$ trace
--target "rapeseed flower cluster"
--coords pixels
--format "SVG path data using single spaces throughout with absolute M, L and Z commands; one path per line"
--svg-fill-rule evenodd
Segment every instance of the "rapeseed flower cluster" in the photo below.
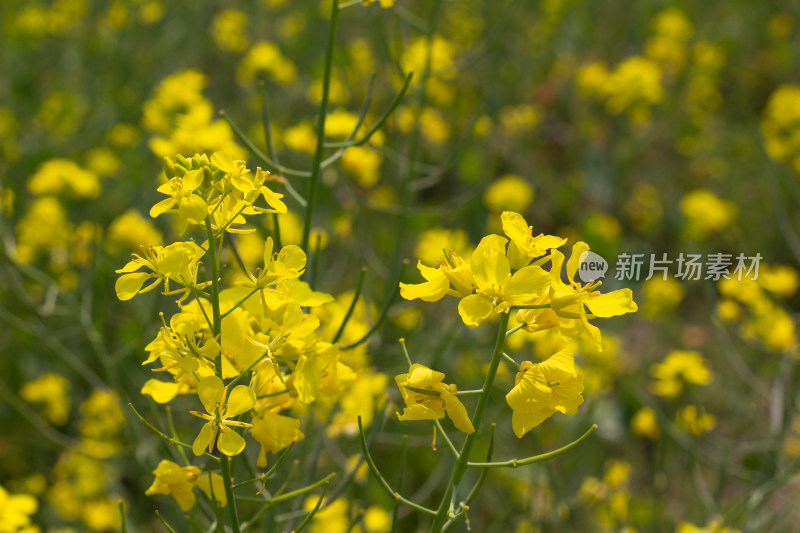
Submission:
M 166 157 L 178 153 L 200 153 L 221 150 L 226 152 L 236 159 L 244 158 L 245 153 L 241 147 L 234 142 L 232 129 L 223 119 L 213 119 L 213 105 L 202 93 L 207 83 L 207 79 L 205 75 L 196 70 L 187 70 L 166 77 L 156 88 L 151 96 L 143 105 L 142 127 L 155 135 L 147 142 L 153 153 L 160 157 Z
M 800 86 L 784 84 L 778 87 L 770 97 L 761 120 L 761 130 L 764 137 L 765 147 L 767 152 L 771 158 L 788 163 L 795 171 L 800 172 Z
M 717 314 L 723 321 L 738 324 L 740 333 L 747 339 L 754 340 L 768 348 L 776 351 L 797 350 L 797 336 L 795 320 L 779 301 L 793 296 L 797 292 L 800 281 L 797 271 L 788 265 L 761 265 L 756 279 L 721 279 L 717 286 L 722 297 L 717 305 Z
M 563 344 L 578 339 L 584 332 L 602 350 L 601 333 L 589 319 L 614 316 L 637 311 L 630 289 L 623 289 L 604 294 L 596 290 L 601 282 L 583 283 L 576 278 L 578 269 L 590 247 L 582 242 L 576 243 L 566 264 L 567 283 L 561 278 L 565 257 L 557 248 L 565 244 L 566 239 L 544 234 L 535 235 L 520 214 L 506 210 L 501 216 L 503 235 L 489 235 L 483 238 L 467 261 L 452 249 L 438 258 L 438 269 L 419 261 L 417 266 L 425 281 L 417 284 L 400 283 L 400 293 L 404 298 L 435 302 L 449 295 L 459 299 L 458 311 L 465 325 L 473 327 L 496 320 L 498 316 L 517 310 L 515 318 L 527 332 L 556 331 Z M 513 411 L 512 424 L 519 438 L 556 412 L 573 415 L 582 401 L 583 379 L 576 371 L 572 350 L 561 349 L 541 363 L 523 362 L 515 379 L 515 385 L 505 398 Z M 438 419 L 447 414 L 462 431 L 470 434 L 473 429 L 461 404 L 453 394 L 457 392 L 455 385 L 442 385 L 443 374 L 417 364 L 396 378 L 407 407 L 400 419 Z M 549 272 L 542 267 L 550 262 Z
M 666 355 L 663 362 L 655 364 L 650 367 L 650 372 L 655 381 L 651 383 L 651 389 L 654 394 L 669 399 L 677 398 L 683 390 L 684 383 L 703 386 L 710 384 L 713 379 L 713 374 L 708 368 L 705 360 L 699 352 L 674 350 Z
M 282 196 L 269 188 L 270 174 L 259 168 L 253 173 L 242 162 L 220 151 L 211 155 L 179 156 L 164 158 L 165 182 L 157 190 L 167 196 L 152 207 L 150 216 L 174 215 L 181 233 L 201 232 L 208 238 L 200 244 L 188 239 L 161 246 L 147 246 L 119 271 L 115 292 L 121 301 L 158 288 L 164 294 L 178 297 L 179 311 L 163 321 L 163 326 L 145 349 L 148 355 L 143 364 L 150 365 L 161 377 L 148 380 L 140 391 L 162 405 L 181 395 L 196 396 L 198 409 L 189 412 L 204 420 L 191 447 L 195 455 L 222 453 L 224 457 L 241 454 L 251 437 L 259 445 L 258 466 L 267 467 L 267 454 L 276 454 L 305 437 L 298 416 L 312 407 L 326 416 L 338 399 L 342 406 L 333 418 L 328 431 L 352 433 L 359 415 L 368 424 L 381 399 L 387 378 L 373 371 L 364 348 L 342 352 L 337 342 L 352 342 L 367 326 L 355 318 L 344 332 L 335 331 L 348 309 L 330 295 L 312 290 L 302 279 L 308 258 L 301 247 L 286 243 L 290 235 L 282 230 L 283 245 L 278 247 L 272 237 L 261 239 L 249 222 L 254 215 L 271 214 L 289 218 Z M 226 486 L 217 473 L 204 472 L 198 467 L 161 461 L 148 494 L 171 494 L 185 511 L 195 503 L 195 487 L 208 492 L 211 487 L 218 501 Z M 218 246 L 229 235 L 242 236 L 241 264 L 228 275 L 209 280 L 202 272 L 202 264 L 219 264 Z

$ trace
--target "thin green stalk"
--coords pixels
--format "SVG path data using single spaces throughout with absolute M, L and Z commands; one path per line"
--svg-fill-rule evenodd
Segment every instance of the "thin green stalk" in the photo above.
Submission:
M 463 502 L 462 510 L 446 522 L 442 530 L 445 531 L 462 516 L 466 516 L 467 509 L 472 502 L 477 496 L 481 489 L 488 475 L 489 471 L 488 469 L 484 469 L 480 474 L 478 479 Z M 491 461 L 494 447 L 494 443 L 496 424 L 492 422 L 490 432 L 490 438 L 486 458 L 487 462 Z
M 361 338 L 349 344 L 340 346 L 340 349 L 345 350 L 351 349 L 367 341 L 378 329 L 386 318 L 389 310 L 395 299 L 399 293 L 399 283 L 403 278 L 409 262 L 405 259 L 402 264 L 398 279 L 378 319 L 369 331 Z
M 518 370 L 519 370 L 520 366 L 520 364 L 515 361 L 511 356 L 504 352 L 503 351 L 502 357 L 511 365 Z
M 458 460 L 453 470 L 448 488 L 436 512 L 436 516 L 431 527 L 431 533 L 441 533 L 448 514 L 451 496 L 456 490 L 468 466 L 468 460 L 475 438 L 479 431 L 483 413 L 487 404 L 490 391 L 503 355 L 503 350 L 509 319 L 509 313 L 502 313 L 500 317 L 496 342 L 488 372 L 472 420 L 475 431 L 467 436 L 464 443 Z
M 234 485 L 234 489 L 254 483 L 259 482 L 266 482 L 273 474 L 281 464 L 293 447 L 295 443 L 291 443 L 279 456 L 271 468 L 261 476 L 245 481 L 238 483 Z
M 171 406 L 166 406 L 166 410 L 168 427 L 170 434 L 173 439 L 177 440 L 177 432 L 174 423 Z M 188 466 L 190 463 L 188 459 L 183 450 L 183 447 L 176 447 L 176 450 L 180 457 L 184 465 Z
M 523 322 L 512 328 L 507 331 L 506 334 L 507 337 L 519 330 L 525 327 L 527 324 Z
M 401 345 L 402 351 L 406 361 L 409 367 L 410 368 L 413 364 L 409 355 L 404 338 L 399 338 L 399 342 Z
M 210 217 L 207 217 L 205 226 L 208 240 L 208 246 L 209 262 L 211 270 L 211 286 L 212 290 L 211 294 L 212 316 L 212 335 L 215 339 L 219 336 L 221 329 L 221 321 L 219 297 L 219 268 L 216 250 L 216 242 Z M 215 359 L 215 370 L 218 377 L 222 378 L 222 353 L 220 349 Z
M 158 510 L 157 511 L 156 509 L 155 514 L 161 523 L 162 523 L 169 533 L 175 533 L 175 531 L 165 520 L 161 515 Z
M 351 303 L 344 317 L 342 322 L 335 335 L 332 341 L 332 344 L 336 344 L 341 337 L 346 326 L 350 319 L 358 300 L 365 280 L 366 268 L 362 267 L 356 287 Z
M 536 304 L 518 305 L 512 306 L 510 309 L 511 311 L 523 309 L 545 309 L 550 308 L 550 304 L 549 303 L 545 304 Z
M 369 452 L 366 441 L 362 425 L 361 417 L 358 415 L 358 423 L 361 440 L 362 450 L 364 457 L 370 470 L 375 477 L 379 484 L 393 499 L 410 507 L 418 511 L 431 516 L 436 516 L 436 511 L 417 504 L 405 498 L 393 489 L 378 470 Z
M 311 265 L 311 276 L 309 281 L 309 285 L 312 290 L 315 288 L 318 273 L 319 261 L 321 253 L 321 247 L 322 235 L 317 233 L 313 253 Z
M 279 170 L 281 167 L 279 158 L 272 135 L 270 114 L 267 95 L 266 84 L 262 79 L 258 82 L 262 106 L 262 122 L 264 130 L 266 146 L 268 154 L 274 161 Z
M 413 76 L 413 71 L 406 75 L 403 85 L 385 111 L 367 132 L 358 140 L 353 140 L 340 142 L 326 143 L 326 148 L 343 148 L 362 145 L 369 141 L 372 135 L 377 132 L 400 103 L 408 89 Z
M 149 429 L 164 440 L 169 444 L 174 446 L 178 446 L 186 448 L 192 448 L 192 445 L 182 442 L 168 436 L 159 430 L 145 419 L 135 408 L 130 402 L 128 405 L 133 411 L 137 418 Z M 219 463 L 219 458 L 205 451 L 203 455 Z
M 249 497 L 240 497 L 239 500 L 260 503 L 266 503 L 270 505 L 274 505 L 281 502 L 293 499 L 299 496 L 309 492 L 320 486 L 328 483 L 332 478 L 336 476 L 335 472 L 329 474 L 320 480 L 300 489 L 282 494 L 269 500 Z
M 124 510 L 124 504 L 122 500 L 119 500 L 118 503 L 119 510 L 121 523 L 121 533 L 127 533 L 128 531 L 126 522 L 126 518 Z
M 396 486 L 398 490 L 402 490 L 405 473 L 405 468 L 407 456 L 407 446 L 408 436 L 404 434 L 401 449 L 398 478 Z M 391 533 L 397 533 L 398 529 L 399 511 L 399 502 L 395 499 L 392 510 L 392 524 Z
M 442 436 L 447 446 L 450 450 L 454 456 L 457 461 L 459 458 L 459 453 L 457 450 L 441 424 L 440 420 L 432 420 L 436 428 Z
M 216 243 L 210 217 L 206 217 L 206 230 L 208 241 L 208 249 L 212 280 L 211 303 L 212 307 L 213 327 L 212 333 L 214 338 L 218 338 L 221 333 L 221 322 L 219 292 L 219 268 Z M 238 515 L 235 496 L 233 491 L 230 465 L 228 455 L 221 454 L 220 461 L 221 469 L 228 505 L 233 533 L 240 533 Z M 216 375 L 222 379 L 222 350 L 216 356 Z M 218 344 L 222 344 L 221 337 Z
M 252 289 L 250 293 L 246 296 L 240 300 L 230 309 L 221 315 L 221 319 L 223 319 L 229 315 L 232 312 L 238 308 L 248 300 L 252 296 L 257 292 L 263 289 L 257 287 Z
M 596 430 L 597 426 L 596 424 L 590 427 L 583 435 L 574 441 L 556 450 L 542 454 L 522 459 L 512 459 L 507 461 L 497 462 L 470 462 L 466 465 L 470 468 L 482 468 L 486 469 L 495 468 L 513 468 L 545 461 L 566 453 L 577 446 L 591 435 Z
M 321 493 L 319 498 L 315 506 L 302 521 L 294 531 L 293 533 L 299 533 L 310 523 L 312 518 L 316 514 L 319 509 L 321 504 L 324 499 L 325 493 L 328 487 L 328 482 L 326 482 Z
M 321 172 L 321 165 L 324 153 L 325 135 L 325 123 L 327 117 L 334 44 L 339 13 L 339 0 L 333 0 L 326 53 L 323 80 L 322 95 L 317 130 L 317 141 L 308 189 L 306 209 L 301 244 L 301 249 L 308 250 L 311 222 L 316 200 L 316 192 Z
M 256 147 L 254 143 L 244 133 L 239 127 L 224 111 L 220 111 L 220 115 L 231 127 L 238 139 L 245 144 L 248 149 L 271 170 L 288 176 L 308 178 L 312 175 L 308 171 L 304 171 L 288 168 L 278 164 Z

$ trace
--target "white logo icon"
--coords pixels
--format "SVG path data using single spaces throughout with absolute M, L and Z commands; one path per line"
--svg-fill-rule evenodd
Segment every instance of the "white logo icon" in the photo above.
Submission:
M 588 283 L 604 277 L 608 269 L 608 264 L 606 260 L 596 253 L 589 251 L 584 251 L 579 258 L 579 263 L 578 276 L 583 283 Z

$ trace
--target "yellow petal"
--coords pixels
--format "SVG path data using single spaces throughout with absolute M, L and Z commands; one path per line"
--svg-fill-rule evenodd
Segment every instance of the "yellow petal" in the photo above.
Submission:
M 200 197 L 196 195 L 191 195 L 181 202 L 178 208 L 179 214 L 181 218 L 193 223 L 198 224 L 204 221 L 208 213 L 208 207 L 205 201 Z
M 527 223 L 521 215 L 514 212 L 506 211 L 502 213 L 501 217 L 503 232 L 513 241 L 517 243 L 522 244 L 526 242 L 529 236 L 528 229 L 529 227 Z
M 518 383 L 506 396 L 506 400 L 509 406 L 514 410 L 525 409 L 529 409 L 533 407 L 544 407 L 548 405 L 552 396 L 552 392 L 544 375 L 536 364 L 525 370 Z
M 152 218 L 156 218 L 170 209 L 174 206 L 176 202 L 175 198 L 170 197 L 170 198 L 165 199 L 152 206 L 149 213 Z
M 275 192 L 263 185 L 260 190 L 261 193 L 269 206 L 274 209 L 278 213 L 282 214 L 287 212 L 288 210 L 285 204 L 281 199 L 283 195 Z
M 486 321 L 491 317 L 493 309 L 491 301 L 484 297 L 477 294 L 473 294 L 464 298 L 459 302 L 458 309 L 460 315 L 465 324 L 469 326 L 477 326 Z
M 234 161 L 232 157 L 226 153 L 220 151 L 213 153 L 210 159 L 211 163 L 218 167 L 221 170 L 227 173 L 233 172 L 234 168 Z
M 222 380 L 216 376 L 209 376 L 200 380 L 198 384 L 197 391 L 199 397 L 208 414 L 214 414 L 218 404 L 222 403 L 224 387 Z
M 265 243 L 264 254 L 263 253 L 264 264 L 266 265 L 271 262 L 272 258 L 273 251 L 274 245 L 272 237 L 268 237 Z
M 280 415 L 266 410 L 261 417 L 256 418 L 253 422 L 253 426 L 250 432 L 254 439 L 260 443 L 265 450 L 273 453 L 277 453 L 291 444 L 304 438 L 303 433 L 299 431 L 300 425 L 300 420 Z
M 407 381 L 403 384 L 418 388 L 426 388 L 440 382 L 444 379 L 445 375 L 444 373 L 433 370 L 421 364 L 414 364 L 410 367 Z
M 256 400 L 256 396 L 253 390 L 246 386 L 242 385 L 238 385 L 230 393 L 225 413 L 225 417 L 234 417 L 240 414 L 248 411 L 253 408 Z
M 440 271 L 440 275 L 428 281 L 418 284 L 410 284 L 400 283 L 400 293 L 403 298 L 408 300 L 419 299 L 429 302 L 434 302 L 439 300 L 446 295 L 450 284 L 448 279 Z
M 440 395 L 444 402 L 447 415 L 453 422 L 456 427 L 463 432 L 469 434 L 474 433 L 475 429 L 470 420 L 465 407 L 457 397 L 448 391 L 441 391 Z
M 203 427 L 193 443 L 192 449 L 195 456 L 199 456 L 203 454 L 203 452 L 211 446 L 216 432 L 213 422 L 208 422 Z
M 182 189 L 187 192 L 193 191 L 202 185 L 204 177 L 203 171 L 200 169 L 193 170 L 187 171 L 181 179 L 182 181 Z
M 573 245 L 572 251 L 569 259 L 567 263 L 567 278 L 570 283 L 572 283 L 574 279 L 581 262 L 583 253 L 589 251 L 589 245 L 582 241 L 579 241 Z
M 221 431 L 217 444 L 218 449 L 223 453 L 229 456 L 233 456 L 239 454 L 245 447 L 245 442 L 244 438 L 232 429 L 223 427 Z
M 120 276 L 115 283 L 115 290 L 119 299 L 123 301 L 129 300 L 135 296 L 139 291 L 144 283 L 146 281 L 152 277 L 152 274 L 146 273 L 131 273 Z
M 592 295 L 585 302 L 591 313 L 598 317 L 610 317 L 638 311 L 638 307 L 632 297 L 632 291 L 626 288 L 604 294 L 600 294 L 596 296 Z
M 503 285 L 507 282 L 507 277 L 510 271 L 510 266 L 505 254 L 505 244 L 507 239 L 498 235 L 489 235 L 484 237 L 476 248 L 471 258 L 470 267 L 475 283 L 482 289 L 489 289 L 494 285 Z
M 212 488 L 213 490 L 213 499 L 219 502 L 222 507 L 225 507 L 227 502 L 227 498 L 224 485 L 224 480 L 220 474 L 214 473 L 207 473 L 199 478 L 198 483 L 199 488 L 212 497 Z
M 540 409 L 530 409 L 526 410 L 517 410 L 512 413 L 512 427 L 517 437 L 520 438 L 526 433 L 540 424 L 555 412 L 554 410 Z
M 178 393 L 180 385 L 174 382 L 166 382 L 155 379 L 150 379 L 145 383 L 140 392 L 145 395 L 149 395 L 158 403 L 166 403 L 172 400 Z
M 512 305 L 520 305 L 531 304 L 540 298 L 546 287 L 550 281 L 550 274 L 538 266 L 527 266 L 517 271 L 511 278 L 505 286 L 505 291 L 509 296 L 509 303 Z
M 183 483 L 171 486 L 171 494 L 177 502 L 182 510 L 185 512 L 192 508 L 196 501 L 192 485 L 188 483 Z
M 438 413 L 429 407 L 423 404 L 416 404 L 411 406 L 406 407 L 403 414 L 397 413 L 398 419 L 402 421 L 409 420 L 433 420 L 443 418 L 444 413 Z
M 574 288 L 570 285 L 564 284 L 561 274 L 564 259 L 564 255 L 557 250 L 551 250 L 551 266 L 550 273 L 551 293 L 568 294 L 574 293 Z
M 298 272 L 304 269 L 307 260 L 306 255 L 300 247 L 293 245 L 283 246 L 278 256 L 278 260 L 288 269 L 292 269 Z

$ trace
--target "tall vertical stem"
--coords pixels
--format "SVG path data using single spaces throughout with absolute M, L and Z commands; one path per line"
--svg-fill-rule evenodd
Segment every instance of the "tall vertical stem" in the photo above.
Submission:
M 476 409 L 471 422 L 476 431 L 471 434 L 467 435 L 458 460 L 455 465 L 448 486 L 437 510 L 437 514 L 431 527 L 431 533 L 440 533 L 446 520 L 452 495 L 455 494 L 466 470 L 470 452 L 479 429 L 482 418 L 496 373 L 503 356 L 503 350 L 509 319 L 509 313 L 505 312 L 500 315 L 497 338 L 492 358 Z
M 217 255 L 217 244 L 215 239 L 210 217 L 206 217 L 206 230 L 208 241 L 208 249 L 211 275 L 212 334 L 221 347 L 222 341 L 219 337 L 221 332 L 221 321 L 219 295 L 219 263 Z M 233 533 L 240 533 L 238 514 L 232 486 L 231 471 L 228 456 L 224 454 L 220 454 L 221 469 L 230 516 Z M 216 356 L 215 365 L 216 376 L 222 378 L 222 350 Z
M 325 133 L 325 126 L 329 97 L 329 93 L 334 44 L 339 12 L 339 0 L 333 0 L 328 40 L 325 61 L 321 103 L 317 129 L 317 141 L 308 189 L 306 210 L 305 214 L 301 247 L 308 251 L 311 222 L 316 199 L 316 190 L 318 185 L 324 151 Z

